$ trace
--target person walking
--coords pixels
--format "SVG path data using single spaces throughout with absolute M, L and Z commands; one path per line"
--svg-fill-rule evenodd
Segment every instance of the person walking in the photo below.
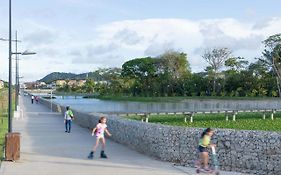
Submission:
M 71 125 L 72 121 L 74 118 L 73 112 L 71 111 L 69 105 L 68 107 L 67 105 L 66 110 L 64 117 L 65 128 L 65 132 L 66 132 L 70 133 L 71 131 Z
M 96 142 L 94 146 L 92 151 L 89 153 L 88 158 L 89 159 L 93 159 L 94 157 L 94 153 L 98 147 L 100 140 L 102 143 L 102 149 L 100 155 L 101 158 L 107 158 L 107 155 L 105 153 L 105 149 L 106 143 L 104 133 L 105 133 L 109 136 L 111 136 L 111 133 L 108 131 L 106 123 L 107 121 L 106 117 L 102 117 L 99 119 L 99 123 L 96 126 L 92 131 L 92 136 L 96 135 Z
M 31 98 L 31 102 L 33 105 L 34 101 L 34 95 L 32 95 Z
M 39 96 L 35 96 L 36 105 L 37 104 L 39 103 Z

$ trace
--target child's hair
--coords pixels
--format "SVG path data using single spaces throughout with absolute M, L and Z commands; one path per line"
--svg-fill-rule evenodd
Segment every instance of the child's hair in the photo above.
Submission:
M 100 124 L 102 120 L 106 119 L 107 118 L 103 116 L 101 117 L 100 117 L 99 122 Z
M 69 110 L 70 107 L 68 106 L 66 106 L 66 110 Z
M 201 135 L 201 139 L 202 138 L 208 133 L 214 131 L 210 128 L 206 128 L 208 129 L 205 129 Z

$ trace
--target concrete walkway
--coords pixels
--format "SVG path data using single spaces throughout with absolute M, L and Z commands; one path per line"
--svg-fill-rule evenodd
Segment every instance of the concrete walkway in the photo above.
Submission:
M 158 161 L 129 149 L 126 147 L 109 140 L 108 139 L 106 152 L 110 159 L 100 159 L 98 153 L 93 161 L 86 158 L 95 141 L 88 130 L 80 127 L 74 124 L 72 128 L 72 133 L 65 133 L 63 119 L 61 114 L 51 112 L 46 107 L 39 104 L 31 104 L 29 97 L 22 97 L 20 101 L 23 112 L 23 118 L 14 119 L 13 126 L 13 131 L 21 133 L 21 159 L 17 162 L 3 162 L 1 166 L 0 173 L 2 175 L 54 175 L 58 174 L 75 175 L 91 175 L 95 174 L 110 175 L 135 175 L 139 174 L 144 175 L 174 175 L 195 174 L 195 169 L 184 167 L 174 167 L 173 164 L 164 162 Z M 233 173 L 221 172 L 221 174 L 229 175 L 240 174 L 238 173 Z

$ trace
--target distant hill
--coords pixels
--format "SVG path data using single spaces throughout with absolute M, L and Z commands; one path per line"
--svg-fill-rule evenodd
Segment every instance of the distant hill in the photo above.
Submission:
M 74 79 L 78 80 L 90 78 L 96 80 L 103 80 L 103 79 L 98 73 L 94 72 L 85 73 L 79 74 L 70 73 L 58 72 L 54 72 L 47 75 L 43 78 L 37 81 L 48 83 L 50 83 L 57 80 L 69 80 Z
M 48 83 L 50 83 L 57 80 L 84 80 L 89 78 L 94 80 L 95 81 L 109 81 L 121 75 L 121 69 L 119 68 L 101 68 L 103 69 L 99 69 L 93 72 L 90 72 L 78 74 L 70 73 L 58 72 L 54 72 L 49 74 L 43 78 L 37 81 Z

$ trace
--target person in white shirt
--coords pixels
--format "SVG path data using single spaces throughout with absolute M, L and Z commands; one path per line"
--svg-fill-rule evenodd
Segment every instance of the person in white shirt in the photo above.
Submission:
M 69 105 L 68 107 L 67 105 L 66 110 L 64 117 L 65 128 L 65 132 L 66 132 L 70 133 L 71 131 L 71 125 L 72 121 L 74 118 L 73 112 L 71 111 Z
M 88 156 L 89 159 L 93 159 L 94 155 L 94 153 L 98 147 L 99 146 L 99 142 L 102 141 L 102 148 L 100 156 L 102 158 L 107 158 L 107 156 L 104 151 L 105 149 L 106 142 L 105 141 L 104 133 L 105 133 L 109 136 L 111 136 L 111 135 L 108 130 L 107 127 L 106 123 L 107 121 L 106 117 L 101 117 L 98 124 L 96 126 L 92 131 L 92 136 L 96 135 L 96 143 L 93 148 L 93 149 Z
M 31 98 L 31 102 L 33 105 L 34 101 L 34 95 L 32 95 Z

